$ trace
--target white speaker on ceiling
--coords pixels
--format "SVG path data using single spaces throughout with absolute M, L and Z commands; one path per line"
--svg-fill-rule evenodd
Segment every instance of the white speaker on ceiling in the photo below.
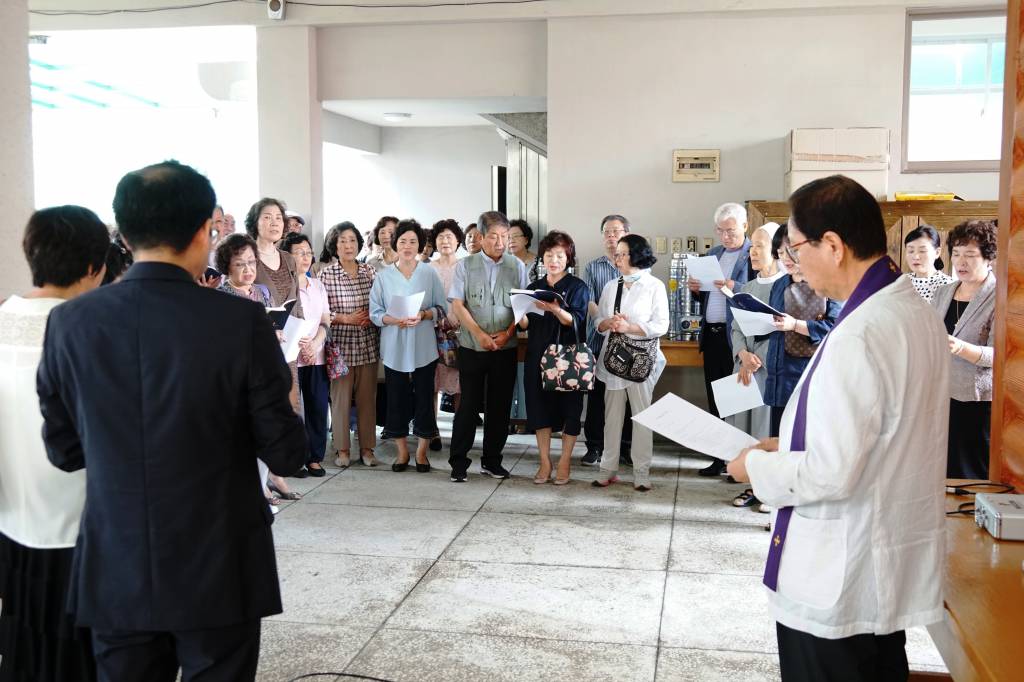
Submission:
M 285 8 L 286 0 L 266 0 L 267 11 L 269 19 L 283 20 L 285 15 Z

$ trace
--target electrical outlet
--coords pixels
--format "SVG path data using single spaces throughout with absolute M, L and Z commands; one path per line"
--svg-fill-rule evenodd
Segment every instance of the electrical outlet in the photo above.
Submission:
M 713 238 L 705 237 L 703 240 L 703 251 L 705 254 L 713 247 L 714 243 Z
M 671 243 L 671 249 L 673 253 L 678 253 L 682 252 L 682 248 L 683 242 L 682 238 L 672 238 Z
M 698 238 L 695 236 L 688 236 L 686 242 L 686 251 L 689 253 L 696 253 L 698 248 Z
M 656 253 L 661 254 L 667 254 L 667 240 L 665 236 L 655 236 L 655 249 Z

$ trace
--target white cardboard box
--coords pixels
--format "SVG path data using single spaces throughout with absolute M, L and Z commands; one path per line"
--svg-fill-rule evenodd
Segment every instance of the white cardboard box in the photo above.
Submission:
M 786 173 L 784 177 L 784 196 L 789 197 L 796 189 L 813 180 L 838 174 L 851 178 L 866 188 L 879 201 L 887 200 L 888 184 L 888 170 L 830 170 L 795 170 Z
M 888 170 L 890 162 L 889 129 L 880 127 L 864 127 L 860 128 L 812 128 L 794 129 L 787 136 L 785 146 L 785 172 L 794 171 Z

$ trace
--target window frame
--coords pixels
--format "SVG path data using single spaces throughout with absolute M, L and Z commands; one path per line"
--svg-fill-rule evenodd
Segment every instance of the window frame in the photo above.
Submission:
M 941 161 L 908 161 L 911 59 L 913 44 L 913 23 L 915 19 L 952 19 L 994 17 L 1007 17 L 1006 7 L 989 6 L 960 11 L 940 10 L 913 10 L 907 12 L 905 31 L 903 74 L 901 125 L 901 173 L 1000 172 L 1000 159 L 953 160 Z M 1006 74 L 1011 73 L 1009 61 L 1009 50 L 1004 51 L 1004 75 L 1003 94 L 1007 91 L 1005 83 Z

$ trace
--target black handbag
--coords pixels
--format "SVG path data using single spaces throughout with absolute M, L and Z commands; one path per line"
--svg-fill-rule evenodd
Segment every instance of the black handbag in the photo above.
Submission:
M 590 391 L 594 388 L 596 363 L 594 355 L 585 342 L 580 342 L 578 329 L 574 318 L 572 325 L 576 343 L 565 345 L 560 344 L 562 330 L 560 326 L 556 331 L 554 343 L 550 344 L 540 358 L 541 390 L 562 392 L 579 391 Z
M 604 368 L 614 376 L 634 382 L 643 382 L 651 375 L 658 351 L 658 338 L 635 339 L 619 332 L 612 332 L 607 338 L 604 360 Z M 619 313 L 624 284 L 624 280 L 620 276 L 614 306 L 614 315 Z

